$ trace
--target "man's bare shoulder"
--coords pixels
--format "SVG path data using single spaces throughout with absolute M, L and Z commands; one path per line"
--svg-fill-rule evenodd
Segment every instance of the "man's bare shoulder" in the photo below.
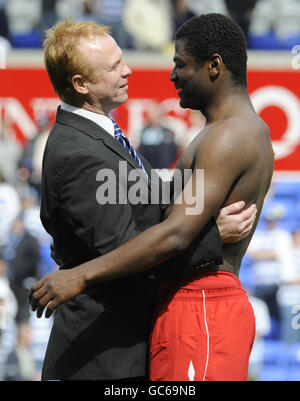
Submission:
M 264 143 L 270 142 L 270 135 L 268 127 L 258 115 L 250 115 L 243 118 L 238 116 L 222 120 L 206 126 L 201 133 L 197 142 L 197 152 L 204 153 L 211 152 L 215 153 L 218 152 L 234 154 L 235 152 L 240 153 L 245 149 L 250 156 L 253 151 L 255 153 L 263 142 Z

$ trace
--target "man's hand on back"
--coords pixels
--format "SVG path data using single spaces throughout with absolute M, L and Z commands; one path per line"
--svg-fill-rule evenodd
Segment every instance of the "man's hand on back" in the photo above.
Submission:
M 255 204 L 250 205 L 247 209 L 243 210 L 245 206 L 245 201 L 240 201 L 233 204 L 227 206 L 221 209 L 217 217 L 217 225 L 219 229 L 222 241 L 222 243 L 234 243 L 239 241 L 243 239 L 250 233 L 254 223 L 256 216 L 257 212 L 257 208 Z

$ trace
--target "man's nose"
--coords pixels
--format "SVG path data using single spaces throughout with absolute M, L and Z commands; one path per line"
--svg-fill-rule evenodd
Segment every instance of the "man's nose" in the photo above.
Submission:
M 130 67 L 126 64 L 124 66 L 123 74 L 124 76 L 128 76 L 132 75 L 132 71 Z
M 176 78 L 175 68 L 173 68 L 173 70 L 171 72 L 169 77 L 170 81 L 174 82 Z

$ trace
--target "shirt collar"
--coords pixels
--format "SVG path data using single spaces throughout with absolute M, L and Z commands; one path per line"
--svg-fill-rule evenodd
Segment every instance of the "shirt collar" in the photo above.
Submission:
M 64 102 L 61 102 L 61 109 L 70 112 L 74 113 L 83 117 L 91 120 L 97 124 L 111 135 L 114 136 L 114 128 L 113 121 L 108 117 L 104 115 L 86 110 L 85 109 L 76 107 L 77 106 L 70 105 Z

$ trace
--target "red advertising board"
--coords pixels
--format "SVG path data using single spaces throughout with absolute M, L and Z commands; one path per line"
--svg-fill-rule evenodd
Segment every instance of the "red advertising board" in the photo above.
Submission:
M 275 169 L 281 171 L 300 171 L 300 90 L 299 71 L 295 70 L 249 70 L 248 75 L 248 83 L 249 91 L 254 107 L 269 126 L 276 156 Z M 12 121 L 18 140 L 24 143 L 35 135 L 37 131 L 37 122 L 46 112 L 54 118 L 59 99 L 54 93 L 44 68 L 20 68 L 10 69 L 0 70 L 0 109 L 2 118 Z M 133 69 L 133 73 L 129 80 L 129 100 L 115 111 L 115 118 L 119 124 L 134 142 L 138 143 L 139 133 L 145 121 L 146 111 L 151 102 L 157 102 L 164 108 L 167 122 L 173 127 L 178 138 L 183 138 L 191 125 L 191 111 L 180 108 L 176 92 L 169 79 L 170 69 L 152 69 Z

